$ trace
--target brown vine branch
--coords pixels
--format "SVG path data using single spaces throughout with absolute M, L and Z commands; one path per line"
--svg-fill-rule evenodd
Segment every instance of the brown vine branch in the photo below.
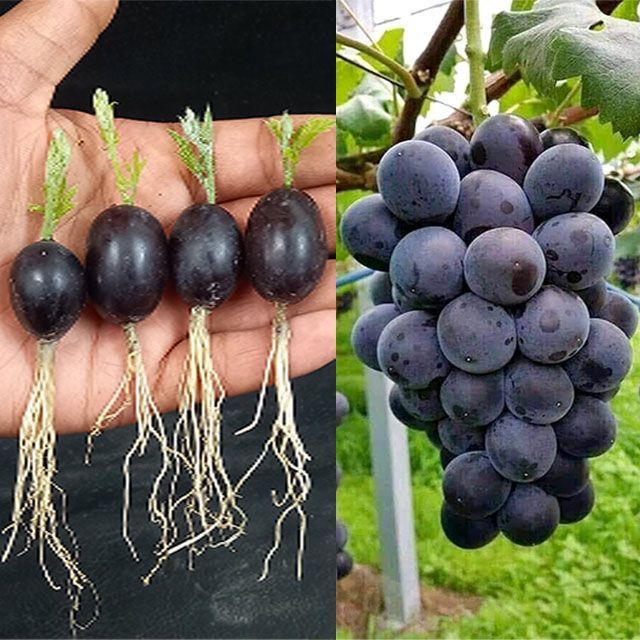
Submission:
M 422 95 L 418 97 L 407 97 L 393 131 L 393 143 L 412 138 L 415 132 L 415 125 L 425 100 L 426 93 L 436 77 L 439 68 L 446 54 L 458 35 L 464 23 L 464 9 L 462 0 L 453 0 L 447 10 L 425 49 L 416 59 L 411 69 L 411 73 L 416 83 L 422 90 Z

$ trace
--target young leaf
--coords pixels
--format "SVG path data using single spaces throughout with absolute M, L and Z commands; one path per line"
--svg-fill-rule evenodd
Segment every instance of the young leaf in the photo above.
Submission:
M 141 173 L 146 163 L 135 150 L 131 162 L 121 160 L 117 148 L 119 137 L 115 126 L 114 115 L 114 107 L 116 103 L 110 102 L 108 95 L 103 89 L 97 88 L 93 97 L 93 105 L 101 137 L 105 145 L 105 149 L 115 175 L 116 187 L 124 204 L 133 204 Z
M 215 168 L 212 113 L 208 105 L 202 120 L 188 107 L 185 111 L 185 115 L 178 118 L 184 135 L 172 130 L 167 131 L 178 147 L 178 155 L 187 168 L 198 180 L 205 190 L 209 202 L 214 204 L 216 200 L 215 183 Z
M 295 130 L 293 121 L 286 110 L 280 118 L 272 118 L 265 122 L 277 141 L 280 148 L 283 163 L 284 185 L 288 188 L 292 187 L 295 170 L 301 151 L 312 143 L 319 134 L 332 128 L 335 124 L 333 118 L 319 117 L 309 119 Z
M 640 24 L 606 15 L 597 8 L 595 0 L 538 0 L 530 11 L 500 13 L 494 18 L 489 55 L 492 68 L 503 67 L 507 74 L 519 69 L 525 81 L 531 84 L 543 95 L 551 95 L 558 80 L 578 77 L 582 79 L 581 103 L 584 108 L 599 107 L 601 121 L 608 122 L 626 138 L 640 133 L 640 70 L 637 61 L 640 57 Z
M 44 199 L 44 204 L 37 204 L 29 206 L 30 210 L 42 213 L 44 218 L 40 237 L 45 240 L 50 240 L 60 219 L 74 207 L 73 199 L 76 193 L 76 188 L 67 186 L 66 175 L 71 156 L 71 149 L 64 132 L 60 129 L 55 129 L 47 153 L 45 173 L 45 182 L 43 187 Z

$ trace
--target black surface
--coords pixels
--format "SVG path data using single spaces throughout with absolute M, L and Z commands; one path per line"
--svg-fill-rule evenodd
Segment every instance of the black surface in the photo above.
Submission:
M 276 558 L 268 581 L 257 583 L 263 557 L 270 545 L 277 511 L 271 504 L 270 489 L 282 486 L 282 475 L 272 458 L 244 488 L 244 507 L 250 517 L 248 534 L 236 544 L 234 554 L 225 550 L 210 551 L 198 560 L 194 574 L 185 570 L 184 556 L 172 558 L 148 589 L 138 579 L 145 567 L 133 562 L 120 535 L 121 460 L 133 437 L 132 427 L 111 431 L 98 439 L 92 468 L 83 465 L 84 437 L 70 436 L 59 438 L 59 482 L 68 491 L 70 520 L 82 546 L 82 566 L 94 580 L 102 595 L 102 616 L 83 637 L 140 638 L 328 638 L 335 635 L 335 437 L 333 409 L 335 367 L 331 365 L 295 382 L 298 425 L 313 460 L 309 466 L 314 484 L 308 504 L 309 523 L 303 582 L 297 583 L 294 574 L 296 528 L 293 519 L 285 532 L 285 545 Z M 294 113 L 334 111 L 334 77 L 333 59 L 334 2 L 135 2 L 123 1 L 114 20 L 93 49 L 58 88 L 54 106 L 89 110 L 94 87 L 103 86 L 118 103 L 119 116 L 170 121 L 188 105 L 199 111 L 209 101 L 217 118 L 265 116 L 287 109 Z M 68 637 L 66 600 L 63 593 L 55 593 L 46 586 L 33 551 L 0 567 L 0 638 Z M 225 410 L 225 452 L 230 475 L 237 479 L 257 454 L 268 432 L 268 416 L 254 432 L 235 439 L 230 433 L 248 421 L 254 409 L 255 393 L 229 400 Z M 131 528 L 142 551 L 154 543 L 157 530 L 147 523 L 143 484 L 159 461 L 152 455 L 136 462 L 134 481 L 141 491 L 135 501 Z M 0 523 L 9 520 L 16 459 L 16 441 L 0 440 Z M 14 3 L 0 3 L 0 13 Z

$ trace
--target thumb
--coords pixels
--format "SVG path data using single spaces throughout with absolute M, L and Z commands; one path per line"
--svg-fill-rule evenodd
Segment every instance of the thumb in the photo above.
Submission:
M 0 106 L 13 108 L 23 113 L 35 114 L 45 111 L 48 107 L 56 86 L 89 49 L 114 15 L 118 0 L 22 0 L 19 4 L 0 18 Z

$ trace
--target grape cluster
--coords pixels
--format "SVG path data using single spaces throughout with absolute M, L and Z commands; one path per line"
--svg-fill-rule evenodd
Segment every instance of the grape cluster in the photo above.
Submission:
M 345 549 L 348 539 L 348 530 L 342 521 L 336 520 L 336 548 L 337 552 L 336 561 L 336 573 L 338 581 L 350 574 L 353 568 L 353 560 L 351 556 Z M 340 392 L 336 392 L 336 427 L 340 426 L 342 421 L 350 411 L 349 403 L 346 397 Z M 339 483 L 341 474 L 339 466 L 336 464 L 336 487 Z
M 638 324 L 638 311 L 624 295 L 608 289 L 606 280 L 613 268 L 616 235 L 629 223 L 634 207 L 627 188 L 620 181 L 606 178 L 588 142 L 570 129 L 550 129 L 542 135 L 526 120 L 514 115 L 497 115 L 480 124 L 469 142 L 454 130 L 432 126 L 412 140 L 396 144 L 382 157 L 378 171 L 379 194 L 362 198 L 346 211 L 341 223 L 342 238 L 350 253 L 365 265 L 378 271 L 370 286 L 374 307 L 357 320 L 352 331 L 352 348 L 366 366 L 380 370 L 395 383 L 389 397 L 391 411 L 407 427 L 423 431 L 440 452 L 443 474 L 442 530 L 453 543 L 464 548 L 481 548 L 501 533 L 517 545 L 535 545 L 548 539 L 559 524 L 581 521 L 594 506 L 594 489 L 589 477 L 589 458 L 601 455 L 615 443 L 616 420 L 608 404 L 631 367 L 630 340 Z

